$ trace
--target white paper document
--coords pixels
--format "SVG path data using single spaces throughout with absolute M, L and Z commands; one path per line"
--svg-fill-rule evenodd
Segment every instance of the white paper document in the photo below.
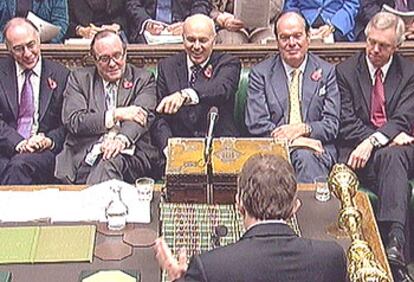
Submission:
M 27 19 L 33 23 L 39 30 L 41 42 L 49 42 L 59 34 L 61 27 L 52 24 L 39 17 L 35 14 L 29 11 L 28 16 L 27 14 Z
M 391 7 L 386 4 L 384 4 L 382 8 L 382 11 L 389 12 L 401 17 L 406 25 L 411 25 L 414 21 L 414 11 L 402 12 L 395 9 Z
M 119 180 L 110 180 L 90 187 L 81 191 L 60 191 L 57 189 L 46 189 L 38 191 L 29 192 L 11 191 L 0 191 L 0 221 L 5 222 L 19 222 L 49 219 L 53 222 L 66 222 L 95 221 L 106 222 L 105 209 L 114 196 L 114 192 L 110 188 L 115 186 L 122 187 L 121 194 L 121 198 L 128 207 L 127 223 L 150 223 L 151 219 L 150 212 L 150 201 L 139 201 L 137 189 L 134 186 Z
M 270 20 L 270 0 L 254 0 L 256 1 L 248 0 L 234 0 L 234 15 L 236 19 L 243 21 L 245 28 L 251 29 L 256 28 L 264 27 L 268 27 Z
M 149 46 L 150 45 L 154 45 L 171 44 L 176 44 L 184 42 L 181 35 L 163 34 L 157 35 L 153 35 L 149 32 L 148 31 L 144 31 L 144 36 Z

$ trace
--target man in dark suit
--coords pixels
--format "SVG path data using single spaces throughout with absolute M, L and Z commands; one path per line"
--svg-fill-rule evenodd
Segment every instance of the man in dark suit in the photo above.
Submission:
M 158 35 L 164 30 L 175 35 L 181 35 L 183 30 L 183 22 L 188 16 L 200 13 L 201 14 L 209 15 L 211 8 L 208 0 L 127 0 L 126 5 L 126 9 L 128 17 L 128 38 L 130 42 L 137 43 L 144 43 L 143 31 L 147 31 L 153 35 Z
M 64 96 L 62 119 L 68 133 L 64 145 L 63 151 L 57 157 L 56 176 L 63 181 L 69 183 L 83 183 L 92 184 L 111 179 L 117 179 L 133 182 L 136 178 L 149 174 L 158 157 L 158 150 L 150 144 L 150 137 L 148 131 L 153 119 L 153 113 L 156 103 L 155 83 L 154 77 L 144 70 L 126 63 L 126 45 L 118 34 L 109 30 L 97 32 L 91 44 L 91 53 L 95 60 L 95 67 L 84 68 L 73 71 L 69 77 Z
M 110 29 L 118 32 L 125 31 L 126 27 L 125 4 L 126 0 L 69 0 L 69 20 L 70 18 L 69 27 L 66 36 L 69 37 L 93 38 L 97 32 L 103 29 Z
M 63 97 L 63 92 L 69 71 L 62 65 L 41 58 L 39 33 L 36 27 L 30 22 L 23 18 L 14 18 L 7 23 L 4 30 L 4 36 L 7 48 L 11 56 L 0 59 L 0 180 L 2 185 L 13 184 L 23 185 L 53 183 L 53 175 L 55 156 L 61 149 L 64 138 L 64 129 L 60 120 Z
M 220 117 L 214 131 L 216 136 L 239 136 L 233 117 L 234 107 L 234 96 L 238 87 L 240 72 L 240 63 L 238 59 L 228 54 L 213 51 L 215 36 L 214 21 L 205 15 L 197 14 L 186 19 L 184 26 L 184 45 L 185 51 L 162 61 L 158 64 L 157 94 L 159 103 L 156 109 L 158 113 L 163 115 L 157 122 L 153 130 L 156 136 L 155 140 L 160 148 L 165 148 L 169 137 L 204 137 L 207 130 L 207 116 L 210 108 L 215 105 L 218 109 Z
M 290 145 L 294 149 L 291 153 L 292 163 L 297 174 L 298 182 L 307 183 L 312 183 L 317 176 L 326 177 L 336 159 L 336 150 L 334 144 L 339 128 L 340 100 L 336 80 L 334 67 L 316 56 L 308 52 L 310 42 L 309 35 L 309 27 L 301 15 L 292 11 L 283 13 L 276 22 L 277 44 L 281 53 L 266 60 L 253 67 L 249 77 L 249 84 L 246 105 L 246 125 L 251 135 L 258 136 L 271 137 L 288 140 Z
M 401 9 L 400 5 L 406 5 L 406 10 L 414 10 L 414 1 L 406 0 L 361 0 L 361 5 L 356 21 L 355 34 L 358 41 L 364 41 L 366 38 L 364 31 L 366 26 L 370 20 L 376 14 L 381 11 L 383 5 L 385 4 L 393 8 L 397 9 Z M 396 2 L 400 2 L 397 4 L 396 6 Z
M 395 52 L 404 40 L 404 22 L 398 17 L 389 13 L 379 13 L 371 19 L 366 29 L 367 43 L 365 52 L 360 52 L 337 66 L 337 77 L 342 100 L 340 136 L 338 142 L 339 160 L 346 163 L 356 171 L 363 185 L 372 190 L 380 197 L 376 215 L 385 244 L 389 261 L 394 268 L 394 274 L 400 276 L 399 270 L 405 271 L 405 258 L 403 252 L 403 247 L 408 240 L 405 235 L 408 209 L 409 189 L 408 180 L 414 169 L 414 147 L 410 144 L 414 143 L 414 137 L 410 136 L 414 119 L 414 72 L 413 63 L 399 55 Z
M 156 256 L 162 268 L 168 271 L 169 278 L 173 281 L 194 281 L 217 282 L 225 281 L 244 282 L 275 282 L 296 281 L 341 282 L 346 281 L 346 261 L 343 249 L 335 242 L 312 240 L 298 237 L 285 222 L 296 212 L 300 205 L 297 196 L 297 185 L 293 169 L 287 161 L 275 155 L 265 155 L 259 154 L 250 158 L 244 165 L 239 177 L 236 205 L 242 217 L 246 232 L 236 243 L 201 254 L 193 257 L 187 267 L 185 254 L 181 251 L 179 262 L 175 260 L 165 242 L 161 239 L 157 239 L 155 245 Z

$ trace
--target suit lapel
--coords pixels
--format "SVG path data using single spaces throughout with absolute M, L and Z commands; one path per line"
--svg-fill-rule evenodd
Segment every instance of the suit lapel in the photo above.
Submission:
M 305 67 L 305 71 L 302 78 L 302 98 L 301 109 L 302 113 L 303 121 L 307 121 L 307 115 L 313 98 L 318 94 L 317 90 L 318 82 L 316 79 L 312 79 L 312 74 L 320 68 L 319 64 L 314 61 L 311 54 L 308 55 L 308 60 Z
M 131 96 L 131 91 L 135 88 L 133 87 L 134 79 L 130 70 L 128 66 L 126 67 L 125 73 L 123 77 L 120 81 L 118 88 L 117 99 L 117 106 L 120 107 L 124 106 L 128 104 Z
M 387 109 L 388 111 L 391 100 L 397 95 L 394 95 L 398 90 L 402 78 L 401 75 L 401 71 L 396 61 L 396 57 L 394 55 L 394 58 L 388 71 L 384 81 L 384 86 L 386 106 L 386 111 Z
M 19 95 L 17 86 L 17 82 L 16 69 L 14 61 L 11 57 L 8 57 L 8 66 L 1 71 L 0 74 L 0 82 L 3 86 L 4 88 L 4 92 L 3 92 L 6 97 L 7 102 L 8 100 L 9 107 L 15 118 L 17 119 L 18 115 L 18 95 Z
M 176 73 L 178 78 L 179 86 L 181 87 L 180 89 L 188 88 L 189 87 L 188 82 L 188 77 L 187 60 L 186 55 L 185 53 L 181 53 L 177 63 Z
M 282 110 L 288 112 L 289 110 L 289 93 L 288 82 L 289 80 L 285 72 L 280 56 L 276 56 L 274 60 L 274 65 L 270 75 L 270 79 L 272 87 L 270 88 L 276 98 L 279 102 Z M 288 119 L 288 115 L 280 114 L 285 116 L 285 122 L 287 123 Z
M 89 99 L 95 101 L 95 107 L 97 112 L 104 112 L 106 111 L 105 98 L 105 92 L 102 79 L 98 74 L 96 68 L 95 69 L 93 83 L 93 91 L 89 92 L 94 96 Z
M 40 78 L 39 99 L 39 123 L 41 122 L 46 112 L 51 99 L 53 94 L 53 92 L 57 85 L 56 84 L 56 80 L 53 78 L 54 76 L 53 72 L 48 65 L 43 59 L 42 61 L 42 69 Z
M 372 83 L 368 68 L 364 53 L 363 55 L 362 53 L 359 59 L 359 63 L 357 69 L 358 74 L 357 76 L 359 85 L 360 85 L 363 95 L 363 100 L 364 100 L 367 111 L 369 113 L 371 108 L 370 103 L 371 105 L 371 99 Z

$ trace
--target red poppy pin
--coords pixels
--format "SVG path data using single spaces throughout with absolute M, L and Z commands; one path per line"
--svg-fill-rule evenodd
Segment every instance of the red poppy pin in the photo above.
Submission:
M 57 82 L 51 78 L 49 77 L 47 81 L 48 81 L 48 85 L 51 90 L 53 90 L 57 88 Z
M 311 75 L 311 79 L 314 81 L 319 81 L 322 77 L 322 69 L 320 68 L 316 69 Z
M 125 89 L 129 89 L 133 87 L 133 82 L 126 80 L 123 81 L 123 86 Z
M 209 64 L 204 70 L 204 76 L 208 79 L 210 79 L 212 76 L 213 72 L 213 68 L 211 64 Z

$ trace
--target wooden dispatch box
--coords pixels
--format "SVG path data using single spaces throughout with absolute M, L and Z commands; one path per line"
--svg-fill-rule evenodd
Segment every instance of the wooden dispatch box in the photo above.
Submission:
M 246 160 L 253 155 L 257 153 L 269 153 L 281 156 L 286 159 L 289 159 L 289 155 L 287 143 L 283 141 L 277 141 L 272 138 L 231 138 L 221 137 L 213 140 L 213 152 L 212 156 L 213 176 L 213 193 L 214 203 L 233 203 L 235 194 L 237 189 L 237 178 Z M 207 179 L 207 169 L 204 159 L 204 138 L 170 138 L 168 145 L 168 153 L 166 169 L 166 192 L 168 202 L 179 202 L 202 203 L 206 203 Z

